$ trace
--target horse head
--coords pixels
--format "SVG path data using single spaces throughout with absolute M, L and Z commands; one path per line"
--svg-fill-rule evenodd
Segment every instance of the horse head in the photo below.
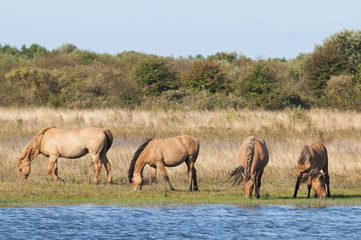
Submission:
M 252 178 L 247 182 L 243 182 L 245 192 L 246 196 L 246 198 L 252 198 L 252 194 L 254 186 L 254 179 Z
M 138 173 L 134 173 L 133 178 L 131 180 L 133 189 L 136 190 L 141 190 L 142 188 L 142 186 L 144 182 L 143 177 L 142 178 L 141 174 Z
M 28 177 L 31 171 L 31 169 L 30 162 L 22 163 L 21 159 L 18 159 L 18 163 L 19 162 L 17 167 L 18 171 L 18 180 L 26 180 Z
M 315 195 L 320 198 L 325 198 L 326 196 L 325 179 L 325 174 L 320 172 L 319 171 L 317 175 L 312 177 L 312 188 L 315 192 Z

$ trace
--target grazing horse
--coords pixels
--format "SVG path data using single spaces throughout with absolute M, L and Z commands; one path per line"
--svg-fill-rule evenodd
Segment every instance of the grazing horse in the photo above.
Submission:
M 310 197 L 310 193 L 311 187 L 315 192 L 317 197 L 324 198 L 326 195 L 325 183 L 327 186 L 327 197 L 331 197 L 329 186 L 328 161 L 327 151 L 324 145 L 320 142 L 316 142 L 308 146 L 304 146 L 300 155 L 298 159 L 297 180 L 294 193 L 293 198 L 296 198 L 300 183 L 303 182 L 308 181 L 308 198 Z M 302 177 L 305 172 L 306 176 Z M 322 168 L 323 174 L 321 171 Z
M 234 181 L 233 186 L 237 183 L 238 185 L 243 181 L 245 192 L 247 198 L 252 198 L 252 192 L 255 185 L 255 194 L 256 198 L 260 198 L 261 178 L 265 167 L 268 163 L 269 159 L 269 152 L 267 147 L 265 141 L 257 137 L 251 136 L 244 140 L 241 146 L 239 154 L 239 158 L 241 165 L 237 168 L 230 174 L 230 178 L 235 177 Z
M 102 164 L 105 166 L 107 173 L 107 177 L 108 183 L 112 183 L 110 164 L 106 154 L 112 144 L 113 136 L 110 130 L 92 127 L 75 130 L 64 130 L 52 126 L 44 129 L 35 135 L 33 139 L 27 144 L 22 154 L 18 159 L 17 167 L 18 169 L 18 180 L 27 179 L 31 170 L 30 166 L 33 159 L 40 153 L 49 158 L 47 169 L 48 174 L 51 175 L 54 181 L 59 181 L 63 182 L 63 180 L 58 177 L 58 166 L 57 161 L 59 157 L 67 158 L 71 159 L 78 158 L 90 153 L 95 166 L 96 174 L 95 172 L 94 184 L 97 184 L 99 180 L 99 175 Z
M 191 136 L 179 136 L 164 139 L 159 138 L 157 139 L 149 139 L 142 144 L 135 153 L 130 165 L 128 172 L 128 178 L 131 183 L 134 190 L 141 190 L 144 181 L 142 172 L 146 164 L 149 164 L 151 168 L 151 174 L 152 190 L 155 190 L 156 172 L 157 167 L 159 168 L 165 180 L 168 184 L 171 190 L 175 191 L 171 184 L 168 176 L 165 167 L 174 167 L 179 165 L 184 162 L 187 164 L 189 180 L 190 182 L 189 191 L 197 191 L 198 189 L 196 173 L 196 170 L 194 166 L 199 152 L 199 141 Z M 192 190 L 192 182 L 194 187 Z

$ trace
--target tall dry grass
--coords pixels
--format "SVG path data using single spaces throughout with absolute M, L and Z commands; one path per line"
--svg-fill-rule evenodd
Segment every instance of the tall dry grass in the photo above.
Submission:
M 127 171 L 132 157 L 137 148 L 146 138 L 155 137 L 167 137 L 186 134 L 199 138 L 201 145 L 200 153 L 196 165 L 198 176 L 201 181 L 214 180 L 226 180 L 230 172 L 239 165 L 238 152 L 243 139 L 251 135 L 256 135 L 266 140 L 270 153 L 270 160 L 264 175 L 264 181 L 294 181 L 296 172 L 296 163 L 302 147 L 315 141 L 322 141 L 328 150 L 331 181 L 338 182 L 345 188 L 349 182 L 355 183 L 360 180 L 361 163 L 360 159 L 361 143 L 359 138 L 361 131 L 361 113 L 318 110 L 307 111 L 300 109 L 287 110 L 278 112 L 244 110 L 240 111 L 229 110 L 225 111 L 148 111 L 112 109 L 84 110 L 57 110 L 48 108 L 15 109 L 11 108 L 0 108 L 0 180 L 5 181 L 16 181 L 16 158 L 20 155 L 28 141 L 39 131 L 47 126 L 54 125 L 60 128 L 71 129 L 89 126 L 106 127 L 112 131 L 115 138 L 112 148 L 108 151 L 108 157 L 112 163 L 112 172 L 115 182 L 122 183 L 126 182 Z M 59 175 L 69 182 L 90 182 L 94 176 L 93 166 L 89 166 L 92 162 L 90 156 L 86 156 L 80 159 L 73 160 L 59 159 Z M 33 181 L 50 179 L 46 172 L 47 159 L 41 155 L 32 163 L 32 171 L 30 177 Z M 176 186 L 186 182 L 186 167 L 184 164 L 178 167 L 167 169 L 171 180 Z M 104 169 L 101 173 L 101 181 L 106 182 Z M 148 167 L 143 174 L 149 178 Z

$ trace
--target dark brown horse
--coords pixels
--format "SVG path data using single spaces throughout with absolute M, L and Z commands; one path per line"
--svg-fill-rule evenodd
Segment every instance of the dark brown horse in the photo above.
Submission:
M 260 197 L 261 178 L 265 167 L 268 163 L 269 159 L 269 153 L 265 141 L 257 137 L 251 136 L 244 140 L 242 144 L 240 149 L 239 158 L 241 165 L 232 172 L 229 179 L 235 177 L 233 185 L 243 182 L 245 193 L 247 198 L 252 198 L 252 191 L 255 186 L 255 194 L 256 198 Z
M 17 167 L 18 169 L 18 180 L 27 179 L 31 170 L 31 161 L 40 153 L 49 158 L 47 169 L 48 174 L 51 175 L 54 181 L 64 181 L 58 177 L 58 166 L 57 161 L 59 157 L 70 158 L 70 159 L 79 158 L 89 153 L 90 153 L 95 166 L 96 174 L 95 172 L 94 184 L 98 184 L 99 179 L 98 179 L 102 163 L 105 167 L 107 172 L 108 183 L 112 183 L 110 164 L 106 154 L 112 144 L 113 138 L 112 134 L 109 129 L 104 129 L 91 127 L 75 130 L 65 130 L 54 127 L 48 127 L 39 132 L 26 146 L 22 154 L 18 159 Z
M 149 139 L 141 145 L 135 153 L 128 171 L 128 176 L 129 182 L 131 182 L 134 190 L 141 190 L 144 181 L 142 172 L 146 164 L 149 164 L 151 168 L 151 175 L 152 189 L 155 189 L 156 173 L 156 169 L 159 168 L 165 180 L 168 184 L 171 190 L 175 190 L 174 189 L 169 180 L 165 167 L 174 167 L 184 162 L 187 164 L 190 184 L 189 191 L 197 191 L 198 189 L 196 173 L 196 170 L 194 166 L 199 152 L 199 141 L 191 136 L 179 136 L 175 137 L 162 139 Z M 194 187 L 192 189 L 192 182 Z
M 326 191 L 325 184 L 327 185 L 327 197 L 331 197 L 329 186 L 328 160 L 327 150 L 323 144 L 319 142 L 315 142 L 308 146 L 304 146 L 300 155 L 298 159 L 297 180 L 293 197 L 296 198 L 300 183 L 308 181 L 308 199 L 310 196 L 311 186 L 317 196 L 323 199 L 326 195 Z M 302 177 L 304 173 L 306 176 Z M 323 170 L 323 173 L 320 171 Z

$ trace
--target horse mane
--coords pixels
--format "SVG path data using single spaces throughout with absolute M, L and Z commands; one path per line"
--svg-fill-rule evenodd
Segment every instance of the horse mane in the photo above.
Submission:
M 106 152 L 109 150 L 112 145 L 113 140 L 113 136 L 110 130 L 106 128 L 103 129 L 103 130 L 108 140 L 107 143 L 107 147 Z
M 312 180 L 318 177 L 321 173 L 320 169 L 316 167 L 317 168 L 313 168 L 309 171 L 303 176 L 302 175 L 301 183 L 303 183 L 307 181 L 309 177 L 311 177 L 311 181 Z
M 46 131 L 51 128 L 55 128 L 55 126 L 50 126 L 52 127 L 48 127 L 42 130 L 34 136 L 32 140 L 27 144 L 23 152 L 19 158 L 18 159 L 17 167 L 19 168 L 23 160 L 25 160 L 28 162 L 32 161 L 35 157 L 36 158 L 40 151 L 40 147 L 43 136 Z
M 139 157 L 141 153 L 146 147 L 149 143 L 149 142 L 153 140 L 151 137 L 150 139 L 148 139 L 139 147 L 135 153 L 131 162 L 130 167 L 128 171 L 128 179 L 131 184 L 133 176 L 133 175 L 136 162 Z
M 247 153 L 246 158 L 247 156 L 246 162 L 246 166 L 245 181 L 248 182 L 251 176 L 251 167 L 253 159 L 254 153 L 255 137 L 252 137 L 250 141 L 248 146 Z

